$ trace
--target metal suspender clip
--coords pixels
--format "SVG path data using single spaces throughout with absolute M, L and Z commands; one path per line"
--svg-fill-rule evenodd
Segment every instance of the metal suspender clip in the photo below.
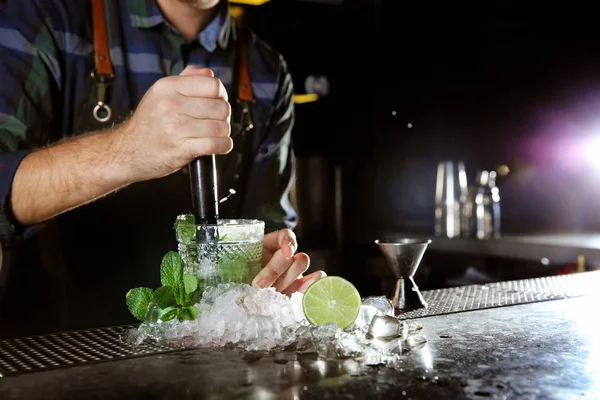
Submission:
M 96 81 L 98 102 L 93 111 L 93 117 L 100 122 L 105 122 L 111 119 L 112 111 L 110 107 L 106 104 L 107 94 L 107 90 L 114 79 L 114 72 L 111 60 L 108 39 L 107 28 L 104 5 L 105 0 L 91 0 L 92 12 L 94 48 L 95 54 L 95 68 L 90 75 Z
M 237 98 L 237 103 L 241 105 L 241 110 L 240 119 L 239 123 L 242 128 L 242 134 L 244 135 L 248 132 L 253 129 L 253 122 L 251 108 L 251 102 Z
M 91 74 L 92 78 L 95 80 L 97 89 L 97 103 L 93 110 L 93 115 L 96 120 L 100 122 L 104 122 L 109 121 L 112 115 L 112 111 L 110 107 L 106 103 L 106 98 L 107 90 L 110 85 L 114 79 L 114 75 L 99 74 L 94 70 Z

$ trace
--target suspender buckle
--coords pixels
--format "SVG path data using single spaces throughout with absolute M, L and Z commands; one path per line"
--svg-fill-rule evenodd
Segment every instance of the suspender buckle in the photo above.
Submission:
M 99 122 L 105 122 L 111 119 L 112 115 L 112 111 L 110 107 L 106 104 L 106 98 L 107 90 L 110 85 L 114 79 L 114 75 L 100 74 L 96 73 L 94 70 L 91 74 L 92 78 L 95 80 L 97 89 L 97 97 L 98 101 L 96 105 L 93 110 L 93 115 L 95 119 Z
M 248 132 L 253 129 L 253 122 L 251 108 L 251 102 L 244 100 L 238 98 L 236 101 L 241 107 L 240 119 L 239 123 L 242 128 L 242 135 L 244 135 Z

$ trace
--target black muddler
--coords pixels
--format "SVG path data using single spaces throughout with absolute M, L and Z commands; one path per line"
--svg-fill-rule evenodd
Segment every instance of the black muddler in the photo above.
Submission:
M 190 163 L 190 182 L 193 212 L 195 217 L 196 224 L 212 224 L 217 225 L 218 221 L 218 203 L 216 162 L 215 155 L 198 157 Z M 196 235 L 198 243 L 218 243 L 218 232 L 213 232 L 209 229 L 204 229 L 205 235 Z

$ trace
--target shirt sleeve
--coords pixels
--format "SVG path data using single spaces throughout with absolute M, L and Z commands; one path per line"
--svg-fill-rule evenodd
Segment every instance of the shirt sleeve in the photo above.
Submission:
M 47 132 L 51 130 L 54 122 L 52 108 L 52 93 L 55 93 L 60 81 L 60 74 L 56 36 L 49 20 L 36 1 L 9 1 L 0 8 L 0 101 L 0 240 L 4 246 L 10 245 L 20 236 L 30 234 L 34 227 L 20 225 L 14 218 L 11 211 L 10 196 L 14 176 L 20 163 L 33 147 L 45 144 L 48 140 Z
M 284 58 L 280 55 L 280 71 L 274 105 L 265 142 L 261 144 L 257 157 L 253 166 L 248 184 L 250 188 L 255 187 L 260 187 L 260 191 L 252 191 L 252 200 L 250 206 L 258 212 L 258 218 L 265 220 L 265 232 L 269 232 L 283 228 L 295 229 L 297 222 L 297 214 L 291 202 L 290 197 L 295 168 L 295 159 L 292 141 L 292 131 L 295 116 L 293 98 L 293 85 L 292 78 Z

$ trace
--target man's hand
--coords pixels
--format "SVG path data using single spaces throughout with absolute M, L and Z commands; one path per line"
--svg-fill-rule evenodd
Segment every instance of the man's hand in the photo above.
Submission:
M 324 271 L 317 271 L 304 277 L 303 274 L 308 269 L 310 262 L 309 256 L 304 253 L 295 254 L 298 247 L 296 237 L 293 231 L 286 229 L 282 229 L 264 236 L 262 262 L 263 268 L 253 281 L 253 286 L 263 288 L 273 286 L 278 291 L 290 296 L 297 291 L 303 293 L 311 283 L 326 275 Z
M 166 77 L 159 80 L 145 94 L 135 112 L 127 122 L 115 132 L 115 147 L 118 163 L 124 166 L 131 181 L 140 181 L 157 178 L 173 173 L 199 156 L 215 154 L 225 154 L 231 151 L 234 143 L 229 136 L 231 110 L 225 88 L 209 69 L 188 66 L 177 76 Z
M 231 152 L 233 142 L 229 137 L 231 112 L 225 88 L 209 69 L 187 67 L 180 75 L 161 79 L 151 87 L 130 119 L 119 127 L 67 139 L 48 147 L 32 152 L 23 159 L 15 174 L 10 199 L 14 216 L 22 224 L 39 223 L 96 199 L 135 182 L 166 176 L 186 165 L 198 156 Z

